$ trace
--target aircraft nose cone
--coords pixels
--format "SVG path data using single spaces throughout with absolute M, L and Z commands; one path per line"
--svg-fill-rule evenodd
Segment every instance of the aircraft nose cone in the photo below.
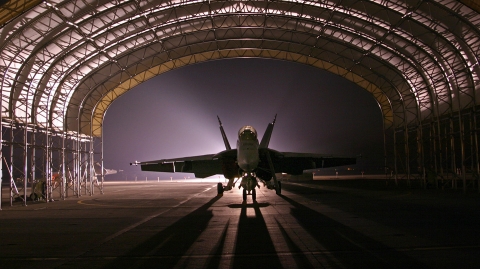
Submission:
M 239 131 L 239 138 L 243 140 L 254 140 L 257 138 L 257 134 L 255 129 L 251 126 L 243 126 Z

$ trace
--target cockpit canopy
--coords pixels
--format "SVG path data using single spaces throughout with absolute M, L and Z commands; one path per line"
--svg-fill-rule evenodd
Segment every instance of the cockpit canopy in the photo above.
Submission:
M 255 129 L 251 126 L 243 126 L 239 131 L 238 136 L 239 134 L 239 139 L 246 140 L 256 140 L 257 138 L 257 133 Z

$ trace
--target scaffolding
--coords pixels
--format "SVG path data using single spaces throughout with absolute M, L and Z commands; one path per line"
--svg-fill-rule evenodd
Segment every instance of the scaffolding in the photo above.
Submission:
M 21 201 L 25 207 L 28 201 L 40 201 L 50 202 L 54 200 L 64 200 L 70 196 L 93 195 L 95 187 L 103 194 L 104 171 L 97 175 L 94 170 L 94 155 L 103 156 L 102 152 L 94 153 L 94 144 L 97 139 L 72 133 L 60 133 L 33 126 L 26 126 L 13 121 L 3 121 L 2 126 L 2 151 L 4 167 L 7 168 L 3 176 L 3 180 L 10 182 L 10 206 L 15 201 Z M 96 162 L 103 163 L 102 158 Z
M 426 122 L 419 126 L 414 126 L 410 128 L 400 128 L 388 134 L 389 138 L 385 146 L 390 153 L 387 167 L 394 171 L 394 179 L 397 185 L 399 180 L 404 180 L 405 185 L 412 187 L 412 183 L 424 188 L 428 187 L 461 189 L 465 192 L 469 189 L 480 190 L 479 146 L 478 139 L 480 128 L 478 121 L 479 114 L 478 109 L 468 108 L 458 113 L 454 113 L 432 121 Z M 429 173 L 433 173 L 435 177 L 435 182 L 428 182 Z

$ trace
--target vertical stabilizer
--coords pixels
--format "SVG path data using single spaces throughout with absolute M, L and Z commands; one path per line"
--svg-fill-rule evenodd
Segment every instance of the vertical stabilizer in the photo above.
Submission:
M 275 115 L 273 122 L 268 125 L 264 135 L 261 141 L 259 148 L 268 148 L 268 147 L 272 133 L 273 129 L 276 119 L 277 115 Z
M 219 122 L 220 128 L 220 129 L 222 136 L 226 149 L 227 150 L 231 150 L 231 146 L 230 145 L 227 137 L 224 131 L 222 124 L 218 115 L 217 116 Z

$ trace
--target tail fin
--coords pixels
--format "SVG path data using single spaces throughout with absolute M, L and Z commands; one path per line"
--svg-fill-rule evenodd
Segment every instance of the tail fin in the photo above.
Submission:
M 219 122 L 220 128 L 220 129 L 224 143 L 227 150 L 231 150 L 231 146 L 230 145 L 227 137 L 224 131 L 222 124 L 218 115 L 217 116 Z
M 261 141 L 259 148 L 268 148 L 268 147 L 273 130 L 274 125 L 276 120 L 277 114 L 276 114 L 272 123 L 268 123 L 270 124 L 268 125 L 264 135 Z

